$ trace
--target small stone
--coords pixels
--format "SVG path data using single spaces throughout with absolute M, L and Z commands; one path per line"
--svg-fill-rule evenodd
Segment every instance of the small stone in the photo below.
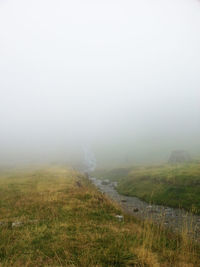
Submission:
M 19 221 L 15 221 L 17 222 L 12 222 L 12 227 L 15 228 L 13 227 L 18 227 L 22 226 L 23 223 Z
M 133 212 L 138 212 L 139 210 L 137 207 L 133 209 Z
M 117 182 L 113 182 L 113 184 L 112 184 L 115 189 L 118 185 L 118 183 Z
M 117 215 L 115 216 L 119 221 L 123 221 L 124 220 L 124 216 L 122 215 Z
M 110 184 L 109 180 L 104 180 L 103 182 L 102 180 L 102 185 L 106 185 Z

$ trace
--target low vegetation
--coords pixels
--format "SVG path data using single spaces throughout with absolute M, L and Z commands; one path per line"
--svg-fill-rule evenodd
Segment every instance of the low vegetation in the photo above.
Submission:
M 179 207 L 200 214 L 200 162 L 197 162 L 175 165 L 143 166 L 130 168 L 128 169 L 124 168 L 105 172 L 100 172 L 97 174 L 105 179 L 109 179 L 113 181 L 118 181 L 118 187 L 117 189 L 119 193 L 130 196 L 136 196 L 148 202 L 165 205 L 173 207 Z
M 39 170 L 34 170 L 1 172 L 0 179 L 0 266 L 7 266 L 94 266 L 98 267 L 105 266 L 200 266 L 200 248 L 191 242 L 184 236 L 178 236 L 148 222 L 140 222 L 133 217 L 123 213 L 120 207 L 100 192 L 82 175 L 72 170 L 59 167 L 50 167 Z M 119 220 L 115 215 L 124 215 L 124 220 Z

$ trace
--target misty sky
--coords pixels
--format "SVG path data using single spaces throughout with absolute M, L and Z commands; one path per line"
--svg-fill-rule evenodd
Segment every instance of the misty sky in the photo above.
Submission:
M 108 156 L 119 143 L 119 148 L 116 153 L 120 153 L 122 146 L 124 155 L 128 150 L 140 149 L 140 144 L 145 155 L 151 156 L 149 147 L 159 149 L 199 148 L 200 120 L 200 2 L 195 0 L 89 0 L 55 0 L 0 0 L 0 161 L 19 158 L 23 159 L 53 155 L 65 155 L 66 151 L 74 150 L 86 143 L 91 144 L 94 148 L 108 151 L 110 146 L 110 152 L 105 152 Z

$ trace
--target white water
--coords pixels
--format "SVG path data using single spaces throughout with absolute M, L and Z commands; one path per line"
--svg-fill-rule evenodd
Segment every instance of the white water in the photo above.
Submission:
M 90 148 L 88 147 L 90 146 L 85 146 L 83 147 L 84 157 L 84 165 L 85 169 L 84 171 L 89 173 L 95 170 L 96 166 L 97 162 L 96 164 L 96 159 L 94 154 Z

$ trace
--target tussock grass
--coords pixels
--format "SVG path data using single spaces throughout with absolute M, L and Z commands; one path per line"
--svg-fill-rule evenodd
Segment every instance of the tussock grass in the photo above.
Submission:
M 124 221 L 120 222 L 115 218 L 116 214 L 123 214 L 119 206 L 101 193 L 83 176 L 72 170 L 59 167 L 50 167 L 39 170 L 3 172 L 0 176 L 0 266 L 7 266 L 105 266 L 200 266 L 199 248 L 181 236 L 177 236 L 159 227 L 155 226 L 150 222 L 141 222 L 131 216 L 124 214 Z

